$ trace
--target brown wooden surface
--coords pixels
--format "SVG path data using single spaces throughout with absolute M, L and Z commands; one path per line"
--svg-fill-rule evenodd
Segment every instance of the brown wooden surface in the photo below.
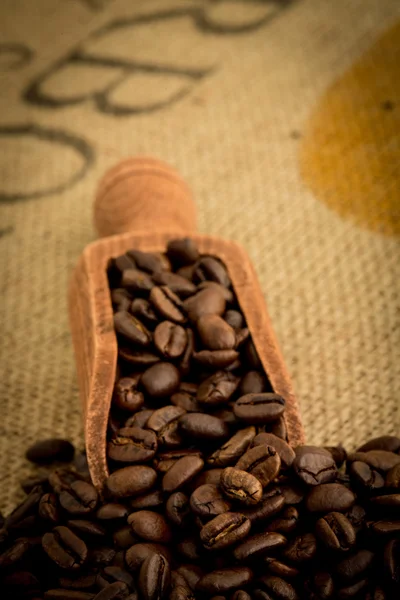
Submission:
M 168 241 L 183 234 L 181 219 L 175 228 L 172 210 L 167 220 L 162 221 L 163 231 L 155 215 L 152 221 L 152 227 L 147 226 L 145 230 L 117 234 L 92 243 L 84 251 L 72 276 L 69 292 L 70 323 L 76 358 L 79 388 L 84 412 L 86 445 L 90 471 L 95 485 L 101 490 L 108 474 L 106 456 L 106 442 L 107 424 L 117 364 L 117 344 L 113 326 L 113 316 L 106 274 L 106 266 L 109 258 L 123 253 L 132 247 L 145 251 L 163 251 Z M 274 390 L 286 399 L 287 407 L 285 416 L 290 444 L 295 445 L 304 442 L 304 434 L 298 406 L 284 361 L 277 344 L 263 296 L 255 271 L 245 251 L 237 243 L 205 235 L 195 234 L 189 229 L 188 234 L 195 240 L 201 253 L 216 255 L 225 263 L 241 308 L 243 312 L 262 363 Z M 168 166 L 162 166 L 163 175 L 151 176 L 152 168 L 144 164 L 144 179 L 141 180 L 134 159 L 130 159 L 130 167 L 124 163 L 104 178 L 101 185 L 102 189 L 114 190 L 111 194 L 106 191 L 97 195 L 95 217 L 99 232 L 112 231 L 116 222 L 120 231 L 123 225 L 123 220 L 115 218 L 113 223 L 105 223 L 111 213 L 106 201 L 115 200 L 115 183 L 110 185 L 119 169 L 126 172 L 118 181 L 132 180 L 128 172 L 134 166 L 136 186 L 124 188 L 124 197 L 119 204 L 120 209 L 136 201 L 136 191 L 140 190 L 141 206 L 147 190 L 152 200 L 154 215 L 160 214 L 168 196 L 168 180 L 172 186 L 171 199 L 172 205 L 177 199 L 190 209 L 191 196 L 184 196 L 185 185 L 177 184 L 176 174 L 168 175 Z M 195 211 L 192 206 L 188 223 L 195 224 Z M 137 208 L 133 212 L 138 217 L 129 222 L 132 227 L 140 221 Z M 159 185 L 161 179 L 163 188 L 160 193 L 153 189 Z M 163 203 L 156 211 L 157 198 Z M 104 210 L 98 211 L 99 198 Z

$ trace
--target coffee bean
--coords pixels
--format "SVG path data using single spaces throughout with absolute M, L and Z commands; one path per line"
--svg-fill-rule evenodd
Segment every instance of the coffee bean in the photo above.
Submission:
M 137 389 L 140 378 L 137 374 L 135 377 L 126 377 L 119 379 L 115 386 L 114 390 L 113 401 L 118 408 L 132 412 L 138 411 L 142 406 L 144 402 L 144 397 L 142 392 Z
M 382 450 L 370 450 L 366 452 L 359 452 L 351 454 L 347 457 L 350 462 L 359 461 L 365 462 L 367 464 L 372 468 L 384 473 L 388 471 L 396 465 L 400 463 L 400 455 L 390 452 Z
M 251 448 L 260 445 L 267 445 L 275 449 L 275 451 L 279 454 L 281 461 L 281 469 L 288 469 L 292 464 L 295 458 L 295 453 L 291 447 L 283 440 L 275 435 L 271 433 L 267 433 L 263 432 L 255 436 L 251 444 Z
M 178 447 L 182 445 L 182 439 L 179 432 L 179 419 L 187 412 L 183 409 L 173 405 L 167 405 L 155 411 L 151 416 L 147 422 L 146 427 L 156 432 L 158 443 L 162 446 L 170 448 Z
M 175 526 L 181 527 L 185 525 L 188 521 L 191 515 L 190 510 L 189 500 L 188 496 L 181 492 L 175 492 L 170 495 L 167 501 L 165 511 L 168 518 Z
M 355 496 L 353 492 L 342 484 L 334 483 L 326 483 L 312 488 L 308 494 L 306 500 L 306 506 L 308 511 L 313 512 L 321 512 L 325 513 L 332 512 L 345 512 L 351 508 L 355 501 Z
M 151 334 L 138 319 L 126 311 L 121 311 L 114 314 L 114 326 L 117 334 L 121 336 L 126 340 L 137 346 L 144 347 L 148 346 L 151 341 Z
M 114 438 L 108 443 L 107 452 L 109 458 L 119 462 L 129 462 L 133 463 L 140 462 L 145 462 L 153 458 L 157 449 L 157 439 L 156 434 L 152 431 L 145 430 L 137 427 L 119 429 L 118 436 Z
M 248 518 L 253 525 L 263 522 L 277 514 L 281 511 L 285 504 L 285 498 L 279 489 L 271 489 L 264 492 L 260 503 L 254 506 L 250 506 L 241 508 L 241 513 Z M 276 529 L 271 529 L 271 531 L 276 531 Z M 281 533 L 285 533 L 282 530 Z
M 344 600 L 356 598 L 359 598 L 361 593 L 365 592 L 368 584 L 368 580 L 364 579 L 346 587 L 339 589 L 337 593 L 338 600 Z
M 163 516 L 155 512 L 147 510 L 140 510 L 129 515 L 127 520 L 132 529 L 133 534 L 146 541 L 154 543 L 167 543 L 171 541 L 172 533 L 170 527 Z
M 262 495 L 262 486 L 259 480 L 251 474 L 236 468 L 228 467 L 222 472 L 220 483 L 222 491 L 230 498 L 244 504 L 249 505 L 257 504 L 261 501 Z
M 383 520 L 374 522 L 370 525 L 370 529 L 376 534 L 383 536 L 398 536 L 400 533 L 400 519 L 396 520 Z M 396 508 L 400 507 L 400 501 L 399 503 Z
M 218 515 L 202 527 L 200 534 L 200 538 L 205 548 L 209 550 L 218 550 L 224 548 L 236 543 L 248 535 L 251 525 L 250 520 L 239 513 L 229 512 Z
M 336 570 L 338 577 L 344 582 L 349 582 L 359 578 L 365 574 L 369 570 L 373 563 L 375 557 L 374 553 L 366 549 L 362 549 L 344 559 L 337 565 Z
M 283 416 L 271 423 L 266 426 L 266 431 L 273 434 L 281 439 L 285 440 L 286 442 L 288 439 L 287 428 L 285 420 Z
M 246 343 L 244 349 L 246 361 L 250 369 L 258 371 L 262 371 L 263 367 L 258 355 L 258 353 L 252 340 L 253 339 L 249 339 Z
M 67 440 L 55 438 L 51 438 L 36 443 L 26 450 L 26 458 L 33 463 L 42 464 L 48 464 L 55 461 L 66 462 L 70 462 L 73 458 L 75 451 L 74 446 Z
M 124 308 L 124 310 L 127 310 L 135 317 L 141 322 L 146 325 L 149 329 L 153 330 L 155 326 L 158 322 L 158 318 L 149 301 L 143 298 L 136 298 L 129 304 L 129 308 Z
M 258 394 L 268 391 L 268 383 L 264 375 L 260 371 L 256 371 L 248 371 L 243 377 L 240 383 L 240 395 L 243 396 L 251 393 Z
M 128 311 L 131 305 L 132 298 L 128 291 L 122 288 L 117 288 L 112 290 L 111 291 L 111 299 L 113 307 L 114 312 L 124 311 Z
M 265 562 L 269 574 L 275 575 L 285 580 L 288 579 L 292 579 L 298 577 L 300 573 L 299 569 L 283 562 L 273 557 L 265 557 Z
M 163 494 L 162 494 L 161 490 L 155 490 L 142 495 L 130 500 L 130 506 L 135 510 L 139 510 L 149 508 L 156 508 L 162 506 L 164 502 Z
M 165 271 L 153 274 L 153 279 L 156 284 L 160 286 L 166 286 L 175 294 L 181 298 L 185 298 L 194 294 L 197 290 L 195 285 L 190 281 L 186 278 L 178 274 Z
M 197 402 L 196 397 L 185 391 L 179 391 L 172 395 L 170 399 L 172 404 L 181 408 L 188 412 L 201 412 L 202 409 L 200 404 Z
M 60 514 L 57 496 L 53 493 L 46 493 L 41 497 L 38 508 L 38 513 L 40 517 L 45 520 L 53 523 L 57 523 L 60 519 Z
M 212 407 L 218 405 L 227 403 L 230 399 L 236 390 L 239 382 L 239 378 L 232 374 L 225 371 L 218 371 L 212 375 L 201 383 L 197 391 L 196 398 L 198 402 Z
M 385 481 L 381 474 L 377 471 L 372 469 L 369 465 L 360 461 L 356 461 L 352 463 L 351 462 L 349 471 L 350 475 L 353 480 L 355 485 L 369 490 L 376 490 L 381 488 L 385 486 Z
M 183 301 L 183 305 L 184 309 L 188 316 L 190 321 L 194 323 L 201 317 L 204 315 L 217 315 L 221 316 L 225 310 L 226 302 L 223 294 L 219 289 L 211 288 L 206 288 L 201 290 L 192 296 Z
M 42 543 L 43 549 L 52 561 L 56 563 L 60 568 L 69 570 L 78 569 L 85 563 L 88 555 L 88 550 L 86 544 L 68 528 L 64 526 L 57 526 L 51 532 L 45 533 L 42 539 Z
M 209 314 L 201 316 L 196 323 L 198 333 L 201 341 L 205 348 L 211 350 L 220 350 L 233 349 L 236 344 L 236 336 L 234 331 L 221 316 Z
M 180 377 L 178 369 L 173 364 L 166 362 L 160 362 L 148 368 L 143 374 L 141 378 L 141 384 L 149 397 L 157 399 L 164 398 L 171 395 L 177 391 L 180 381 Z
M 251 426 L 243 429 L 239 431 L 222 446 L 211 455 L 207 460 L 208 464 L 224 467 L 234 464 L 237 460 L 248 448 L 255 436 L 255 428 Z
M 167 492 L 172 492 L 180 488 L 186 484 L 196 475 L 201 471 L 204 465 L 204 461 L 198 456 L 184 456 L 177 461 L 167 472 L 164 476 L 162 482 L 162 489 Z
M 239 561 L 248 561 L 270 553 L 274 553 L 286 545 L 287 541 L 283 535 L 273 532 L 267 532 L 265 533 L 260 533 L 247 538 L 246 540 L 238 545 L 233 552 L 235 559 Z
M 306 533 L 296 537 L 295 539 L 290 542 L 282 554 L 286 559 L 295 564 L 301 564 L 310 560 L 315 556 L 317 549 L 317 542 L 315 536 L 311 533 Z
M 111 565 L 115 559 L 116 553 L 115 549 L 111 547 L 107 546 L 101 546 L 97 545 L 89 551 L 88 562 L 92 568 L 96 569 Z M 115 538 L 115 534 L 113 537 Z
M 289 506 L 282 511 L 277 517 L 267 524 L 266 529 L 268 531 L 281 533 L 285 535 L 292 533 L 295 531 L 299 523 L 299 513 L 297 509 L 293 506 Z
M 264 445 L 260 445 L 246 451 L 236 464 L 236 468 L 247 472 L 255 476 L 259 481 L 264 488 L 277 477 L 280 469 L 281 461 L 279 455 L 272 446 Z
M 117 582 L 112 583 L 99 592 L 94 598 L 94 600 L 121 600 L 127 597 L 129 593 L 129 588 L 124 582 L 120 581 L 115 581 Z
M 60 494 L 59 498 L 61 506 L 68 512 L 75 515 L 83 515 L 94 511 L 97 505 L 98 499 L 98 495 L 96 490 L 93 485 L 84 481 L 74 481 L 68 490 L 63 490 Z
M 45 592 L 44 597 L 45 600 L 94 600 L 95 596 L 93 593 L 76 590 L 52 589 Z
M 125 270 L 135 268 L 135 261 L 125 254 L 120 256 L 110 259 L 107 266 L 107 272 L 110 284 L 113 287 L 118 286 L 122 275 Z
M 25 557 L 26 554 L 31 550 L 32 546 L 28 540 L 23 538 L 15 541 L 13 545 L 0 555 L 0 570 L 9 568 L 14 566 Z
M 190 498 L 190 507 L 195 514 L 206 517 L 213 517 L 229 511 L 231 506 L 230 502 L 223 496 L 217 486 L 210 484 L 204 484 L 206 485 L 199 486 L 192 494 Z
M 128 510 L 126 506 L 116 503 L 108 503 L 99 507 L 96 513 L 96 517 L 101 520 L 108 521 L 121 520 L 126 518 L 128 514 Z
M 148 420 L 154 411 L 146 409 L 147 410 L 142 410 L 129 417 L 125 422 L 124 427 L 134 427 L 145 428 L 147 424 Z
M 69 528 L 79 536 L 88 537 L 95 537 L 100 538 L 106 536 L 107 532 L 104 526 L 95 522 L 87 520 L 81 519 L 74 520 L 68 520 L 66 524 Z
M 193 535 L 183 539 L 178 543 L 176 547 L 178 551 L 182 556 L 185 562 L 195 562 L 204 560 L 204 549 L 197 537 Z
M 168 359 L 175 359 L 182 355 L 187 345 L 187 337 L 186 330 L 182 327 L 170 321 L 164 321 L 156 327 L 154 334 L 154 343 L 157 349 L 162 355 L 164 357 Z
M 238 399 L 234 405 L 234 412 L 238 418 L 250 424 L 262 424 L 269 423 L 275 420 L 283 414 L 285 407 L 285 402 L 283 398 L 277 394 L 271 393 L 264 393 L 260 394 L 248 394 Z
M 171 240 L 167 246 L 167 255 L 169 259 L 174 265 L 178 266 L 183 266 L 190 265 L 196 262 L 199 258 L 199 252 L 196 246 L 194 241 L 190 238 L 183 238 L 181 239 Z
M 145 560 L 150 556 L 154 554 L 161 554 L 169 561 L 171 560 L 171 556 L 167 547 L 156 543 L 146 543 L 140 542 L 133 545 L 126 551 L 125 558 L 126 563 L 130 571 L 134 572 L 138 571 Z
M 162 286 L 156 286 L 151 290 L 149 298 L 156 312 L 163 318 L 176 323 L 184 323 L 186 320 L 182 302 L 177 295 L 168 288 L 169 287 L 164 285 Z
M 343 446 L 339 445 L 340 446 L 325 446 L 325 448 L 324 449 L 328 451 L 332 456 L 334 460 L 337 467 L 338 468 L 340 468 L 346 460 L 347 458 L 347 453 Z
M 337 470 L 335 462 L 331 454 L 324 449 L 313 446 L 301 446 L 295 449 L 296 456 L 293 465 L 294 470 L 299 478 L 308 485 L 314 486 L 323 483 L 327 483 L 334 480 L 337 474 Z
M 177 461 L 186 456 L 196 456 L 202 458 L 202 452 L 192 449 L 184 450 L 171 450 L 167 452 L 161 453 L 158 454 L 158 458 L 153 461 L 153 464 L 159 473 L 165 474 Z
M 129 249 L 126 254 L 129 258 L 134 261 L 134 264 L 140 269 L 147 272 L 152 274 L 157 273 L 164 270 L 170 270 L 171 266 L 167 258 L 163 254 L 156 252 L 145 252 L 135 249 Z
M 358 448 L 356 452 L 367 452 L 371 450 L 383 450 L 397 453 L 400 449 L 400 437 L 396 436 L 386 435 L 385 435 L 372 439 Z
M 330 549 L 337 551 L 347 551 L 356 543 L 356 533 L 351 523 L 344 514 L 336 512 L 331 512 L 318 520 L 316 523 L 316 534 L 323 544 Z
M 160 361 L 160 356 L 154 353 L 146 351 L 145 352 L 141 351 L 131 348 L 120 346 L 118 349 L 118 355 L 120 360 L 124 363 L 138 367 L 148 367 L 157 363 Z
M 121 287 L 125 289 L 133 295 L 139 294 L 143 295 L 147 295 L 151 291 L 154 286 L 154 284 L 149 274 L 141 270 L 133 268 L 123 270 L 122 276 L 120 282 Z
M 239 311 L 230 309 L 225 312 L 224 316 L 224 320 L 234 329 L 238 331 L 244 327 L 245 323 L 243 316 Z
M 214 289 L 222 293 L 227 304 L 232 304 L 235 300 L 233 292 L 227 287 L 221 284 L 214 281 L 203 281 L 198 284 L 197 289 L 200 291 L 204 289 Z
M 386 545 L 384 549 L 384 566 L 390 581 L 395 584 L 400 585 L 400 539 L 394 539 L 389 541 Z
M 179 424 L 180 430 L 184 436 L 197 441 L 218 441 L 226 438 L 229 434 L 228 426 L 220 419 L 211 415 L 200 413 L 189 413 L 180 417 Z
M 157 477 L 156 471 L 150 467 L 139 465 L 141 466 L 131 466 L 125 467 L 116 471 L 109 476 L 106 482 L 106 486 L 110 495 L 114 496 L 116 498 L 120 498 L 140 495 L 152 488 L 156 481 Z
M 161 554 L 152 554 L 144 561 L 140 569 L 139 580 L 139 588 L 144 599 L 145 600 L 160 600 L 166 596 L 170 583 L 170 568 L 167 559 Z
M 197 591 L 212 594 L 225 593 L 237 589 L 250 583 L 253 577 L 253 572 L 247 567 L 242 567 L 238 566 L 214 571 L 203 576 L 198 582 L 196 588 Z
M 193 490 L 202 485 L 209 484 L 218 486 L 220 482 L 220 478 L 223 471 L 223 468 L 214 468 L 207 471 L 202 472 L 194 478 L 189 487 Z
M 333 597 L 334 593 L 334 582 L 331 575 L 329 573 L 322 571 L 314 574 L 306 581 L 305 590 L 309 599 L 314 600 L 328 600 Z
M 292 585 L 281 578 L 271 575 L 267 576 L 262 576 L 257 583 L 257 588 L 255 592 L 255 598 L 269 600 L 300 600 L 295 589 Z M 258 592 L 261 591 L 261 594 Z

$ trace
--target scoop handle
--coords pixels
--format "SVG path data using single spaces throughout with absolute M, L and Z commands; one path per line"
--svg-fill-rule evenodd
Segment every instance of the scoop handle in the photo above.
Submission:
M 133 157 L 122 161 L 108 171 L 99 183 L 94 203 L 94 225 L 100 236 L 104 237 L 122 233 L 141 231 L 146 232 L 157 231 L 191 233 L 196 232 L 196 207 L 189 188 L 187 184 L 175 169 L 166 163 L 158 159 L 150 157 Z

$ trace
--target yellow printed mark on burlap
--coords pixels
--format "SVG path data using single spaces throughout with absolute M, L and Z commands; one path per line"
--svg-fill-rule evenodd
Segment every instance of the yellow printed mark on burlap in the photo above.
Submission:
M 348 219 L 365 228 L 388 235 L 400 235 L 400 22 L 388 31 L 339 79 L 333 84 L 320 101 L 312 116 L 305 132 L 300 150 L 300 167 L 303 180 L 316 196 L 342 217 Z

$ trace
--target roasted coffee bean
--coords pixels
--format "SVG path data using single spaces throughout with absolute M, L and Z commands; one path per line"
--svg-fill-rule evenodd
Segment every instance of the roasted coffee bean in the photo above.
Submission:
M 313 512 L 319 512 L 326 513 L 334 511 L 337 512 L 344 512 L 350 509 L 355 501 L 355 496 L 353 492 L 342 484 L 334 483 L 326 483 L 312 488 L 308 494 L 306 500 L 306 506 L 308 511 Z
M 173 405 L 167 405 L 155 411 L 151 416 L 147 422 L 146 427 L 156 432 L 159 445 L 169 448 L 180 447 L 182 444 L 182 439 L 179 432 L 179 419 L 187 412 L 183 409 Z
M 295 589 L 292 585 L 281 578 L 273 575 L 269 575 L 267 576 L 262 576 L 255 585 L 256 589 L 254 594 L 256 599 L 265 600 L 298 600 L 299 598 Z
M 246 505 L 254 505 L 260 503 L 262 496 L 262 486 L 259 480 L 253 475 L 237 468 L 227 467 L 223 472 L 221 476 L 220 485 L 223 492 L 230 498 Z
M 121 520 L 126 518 L 128 514 L 128 510 L 126 506 L 121 504 L 115 503 L 108 503 L 99 507 L 96 513 L 96 517 L 101 520 L 108 521 Z
M 52 561 L 56 563 L 60 568 L 69 570 L 78 569 L 85 563 L 88 555 L 88 550 L 86 544 L 68 528 L 64 526 L 57 526 L 51 532 L 45 533 L 42 539 L 42 543 L 43 549 Z
M 243 316 L 239 311 L 230 309 L 226 311 L 224 315 L 224 319 L 233 329 L 238 330 L 242 329 L 244 327 L 245 323 Z
M 390 452 L 398 452 L 400 449 L 400 437 L 388 435 L 385 435 L 372 439 L 358 448 L 356 452 L 367 452 L 371 450 L 382 450 Z
M 249 537 L 243 542 L 238 545 L 233 552 L 234 558 L 240 562 L 252 560 L 261 556 L 272 553 L 273 554 L 286 545 L 287 541 L 283 535 L 273 532 L 266 532 L 264 533 L 260 533 Z
M 218 350 L 233 349 L 236 344 L 236 336 L 233 328 L 229 326 L 223 318 L 217 315 L 204 315 L 199 318 L 196 324 L 198 334 L 203 345 L 206 349 L 213 350 Z
M 147 295 L 151 290 L 154 286 L 151 276 L 147 273 L 141 270 L 134 268 L 124 269 L 120 282 L 121 287 L 125 289 L 133 295 L 139 294 L 143 295 Z
M 73 458 L 75 451 L 74 446 L 67 440 L 55 438 L 51 438 L 36 443 L 29 448 L 26 453 L 26 458 L 33 463 L 42 464 L 48 464 L 55 461 L 66 462 L 70 462 Z
M 387 473 L 386 476 L 386 487 L 396 490 L 400 489 L 400 464 L 393 466 Z
M 346 600 L 360 597 L 360 594 L 362 594 L 366 591 L 368 584 L 368 580 L 364 579 L 346 587 L 339 589 L 337 593 L 337 598 L 340 600 Z
M 95 522 L 87 520 L 81 519 L 75 519 L 66 521 L 67 526 L 78 535 L 84 537 L 106 537 L 107 532 L 104 526 Z
M 251 444 L 251 448 L 260 445 L 267 445 L 275 449 L 275 451 L 279 454 L 281 461 L 281 469 L 288 469 L 292 464 L 295 458 L 295 453 L 293 450 L 285 441 L 273 434 L 264 432 L 265 433 L 260 433 L 254 437 Z
M 279 513 L 285 505 L 285 498 L 279 489 L 275 488 L 276 489 L 270 489 L 265 492 L 262 497 L 261 502 L 254 506 L 241 507 L 241 513 L 249 519 L 253 525 L 263 522 Z
M 22 560 L 29 551 L 31 550 L 32 546 L 28 539 L 22 539 L 17 539 L 13 544 L 13 545 L 0 555 L 0 570 L 15 566 L 18 562 Z
M 176 548 L 186 562 L 195 562 L 204 560 L 204 548 L 198 538 L 198 537 L 193 535 L 183 539 L 178 543 Z
M 236 464 L 236 468 L 247 472 L 255 476 L 259 481 L 264 488 L 277 477 L 280 469 L 281 461 L 278 453 L 272 446 L 264 445 L 260 445 L 248 450 L 239 460 Z
M 175 359 L 182 355 L 187 345 L 187 334 L 185 329 L 181 326 L 169 321 L 164 321 L 156 327 L 154 334 L 154 343 L 157 349 L 162 355 L 164 357 L 168 359 Z
M 303 500 L 306 494 L 306 490 L 304 486 L 299 483 L 295 482 L 291 483 L 281 477 L 279 483 L 279 488 L 285 499 L 285 503 L 288 505 L 296 505 L 300 504 Z
M 221 284 L 214 281 L 203 281 L 198 284 L 197 289 L 200 291 L 204 289 L 210 289 L 210 288 L 218 290 L 222 293 L 227 304 L 233 303 L 235 299 L 232 291 L 227 287 Z
M 385 569 L 390 581 L 394 584 L 400 585 L 400 539 L 394 539 L 389 541 L 386 545 L 384 549 L 384 565 Z
M 269 574 L 275 575 L 283 579 L 290 579 L 298 577 L 300 572 L 299 569 L 283 562 L 273 557 L 265 557 L 264 560 Z
M 131 259 L 138 268 L 151 274 L 153 274 L 165 270 L 169 270 L 171 266 L 168 260 L 165 256 L 160 253 L 154 252 L 147 252 L 141 251 L 137 249 L 132 249 L 127 251 L 126 255 Z
M 139 510 L 149 508 L 155 508 L 160 507 L 164 503 L 164 499 L 161 490 L 152 491 L 132 499 L 131 498 L 130 505 L 134 510 Z
M 295 449 L 296 456 L 293 465 L 294 470 L 297 475 L 305 484 L 313 486 L 323 483 L 327 483 L 335 479 L 337 475 L 337 470 L 335 462 L 331 454 L 322 448 L 311 446 L 301 446 Z
M 131 305 L 132 299 L 131 295 L 125 289 L 121 288 L 116 288 L 111 291 L 111 299 L 114 311 L 115 312 L 124 311 L 128 311 Z
M 53 493 L 46 493 L 41 497 L 38 508 L 38 513 L 41 518 L 45 520 L 53 523 L 57 523 L 60 519 L 60 514 L 57 496 Z
M 106 482 L 108 493 L 116 498 L 120 498 L 132 496 L 139 496 L 152 488 L 156 481 L 157 477 L 155 470 L 147 466 L 138 465 L 125 467 L 116 471 L 109 476 Z
M 129 589 L 135 589 L 135 584 L 134 579 L 130 573 L 123 569 L 119 567 L 112 566 L 108 566 L 103 569 L 97 576 L 96 581 L 97 585 L 102 588 L 107 588 L 111 584 L 117 582 L 121 582 L 125 584 Z
M 229 511 L 231 507 L 231 503 L 223 496 L 217 486 L 210 484 L 204 484 L 206 485 L 199 486 L 192 494 L 190 498 L 190 506 L 193 512 L 198 515 L 210 518 Z
M 153 330 L 155 326 L 158 322 L 158 318 L 151 305 L 149 301 L 143 298 L 134 298 L 128 308 L 124 308 L 124 310 L 129 310 L 129 312 L 141 322 L 145 324 L 149 329 Z
M 121 600 L 128 597 L 129 592 L 129 588 L 124 582 L 120 581 L 115 581 L 117 582 L 112 583 L 106 587 L 101 590 L 94 598 L 94 600 Z
M 176 526 L 181 527 L 185 525 L 188 521 L 191 515 L 190 509 L 189 500 L 188 496 L 181 492 L 173 492 L 167 500 L 165 510 L 167 518 Z
M 258 355 L 258 353 L 252 340 L 253 339 L 249 339 L 246 343 L 244 348 L 245 356 L 246 361 L 250 369 L 258 371 L 262 371 L 263 367 Z
M 239 358 L 239 353 L 235 350 L 231 350 L 204 350 L 197 352 L 193 352 L 193 357 L 194 361 L 206 368 L 212 370 L 216 370 L 226 368 L 233 364 Z
M 311 600 L 328 600 L 333 597 L 334 593 L 334 582 L 332 577 L 329 573 L 321 571 L 314 574 L 306 581 L 305 588 L 305 592 L 307 593 L 307 597 Z
M 347 551 L 356 543 L 356 533 L 351 523 L 344 514 L 336 512 L 331 512 L 318 520 L 316 523 L 316 533 L 318 537 L 325 546 L 333 550 L 343 551 Z
M 144 347 L 148 346 L 151 341 L 151 334 L 141 322 L 135 317 L 126 311 L 121 311 L 114 314 L 114 325 L 116 333 L 129 342 L 137 346 Z
M 239 513 L 230 512 L 226 512 L 215 517 L 201 528 L 200 538 L 205 548 L 209 550 L 218 550 L 224 548 L 236 543 L 248 535 L 251 525 L 250 520 Z
M 202 485 L 209 484 L 218 486 L 220 482 L 220 478 L 223 471 L 223 468 L 214 468 L 207 471 L 203 471 L 197 476 L 194 479 L 189 486 L 193 491 L 198 487 Z
M 130 526 L 126 525 L 115 531 L 114 530 L 113 537 L 114 546 L 120 549 L 126 549 L 139 542 L 141 540 L 133 532 Z
M 259 394 L 268 391 L 268 384 L 266 378 L 261 371 L 248 371 L 243 377 L 240 383 L 240 395 L 243 396 L 252 393 Z
M 325 448 L 324 449 L 328 451 L 332 456 L 334 460 L 337 467 L 338 468 L 340 468 L 346 460 L 347 458 L 347 453 L 343 446 L 339 445 L 340 446 L 325 446 Z
M 250 583 L 253 577 L 253 572 L 247 567 L 242 567 L 238 566 L 236 567 L 227 568 L 216 570 L 203 576 L 198 582 L 196 586 L 196 591 L 203 592 L 210 594 L 217 594 L 229 592 L 246 585 Z
M 157 439 L 156 434 L 152 431 L 146 430 L 136 427 L 130 428 L 123 428 L 118 431 L 118 436 L 114 438 L 108 443 L 107 450 L 108 457 L 114 461 L 135 463 L 140 462 L 145 462 L 150 460 L 154 457 L 157 450 Z
M 264 393 L 260 394 L 248 394 L 238 399 L 234 405 L 234 411 L 237 417 L 247 423 L 256 425 L 269 423 L 277 419 L 283 414 L 285 407 L 285 402 L 283 398 L 277 394 L 271 393 Z
M 115 559 L 116 555 L 116 551 L 114 548 L 107 546 L 101 546 L 97 545 L 89 550 L 88 562 L 91 568 L 95 569 L 99 568 L 103 568 L 112 564 Z
M 181 458 L 167 471 L 162 480 L 162 487 L 165 492 L 172 492 L 180 488 L 185 485 L 203 469 L 204 461 L 198 456 L 192 456 L 188 455 Z
M 88 592 L 76 590 L 52 589 L 45 592 L 44 597 L 45 600 L 94 600 L 96 594 Z
M 144 600 L 160 600 L 166 596 L 170 583 L 170 568 L 167 559 L 161 554 L 152 554 L 144 561 L 140 569 L 139 580 L 138 579 L 139 588 Z
M 186 319 L 182 302 L 178 296 L 167 287 L 169 286 L 154 286 L 150 293 L 149 299 L 155 310 L 162 318 L 180 324 L 184 323 Z
M 266 431 L 273 434 L 278 437 L 286 441 L 288 440 L 287 428 L 285 420 L 283 416 L 266 426 Z
M 172 404 L 181 408 L 188 412 L 201 412 L 202 410 L 201 405 L 197 401 L 194 395 L 191 394 L 186 391 L 181 391 L 181 390 L 171 396 L 170 400 Z
M 133 377 L 126 377 L 119 379 L 115 386 L 114 390 L 113 401 L 118 408 L 132 412 L 138 411 L 142 406 L 144 402 L 144 397 L 142 392 L 137 389 L 140 378 L 140 374 Z
M 153 279 L 156 284 L 160 286 L 166 286 L 174 293 L 181 298 L 185 298 L 194 294 L 197 290 L 195 285 L 190 281 L 186 278 L 180 275 L 166 271 L 162 271 L 153 275 Z
M 74 481 L 68 490 L 64 490 L 60 493 L 59 500 L 61 505 L 68 513 L 76 515 L 83 515 L 94 511 L 97 505 L 98 499 L 98 495 L 96 490 L 93 485 L 84 481 Z
M 42 489 L 44 489 L 48 483 L 49 471 L 46 469 L 40 469 L 32 475 L 30 475 L 22 480 L 20 483 L 22 489 L 26 494 L 30 494 L 34 488 L 38 488 L 38 485 Z
M 360 578 L 369 570 L 373 563 L 375 557 L 374 553 L 366 549 L 362 549 L 347 557 L 338 564 L 336 568 L 336 572 L 341 581 L 346 582 L 350 582 Z
M 185 437 L 199 441 L 219 441 L 229 436 L 229 427 L 220 419 L 211 415 L 200 413 L 189 413 L 182 416 L 179 421 L 180 430 Z
M 172 264 L 178 267 L 190 265 L 196 262 L 199 258 L 199 252 L 194 241 L 190 238 L 186 237 L 186 238 L 171 240 L 167 245 L 166 255 Z
M 132 415 L 125 421 L 124 426 L 127 427 L 134 427 L 145 428 L 147 424 L 148 420 L 154 411 L 147 409 L 146 410 L 142 410 Z
M 243 429 L 239 431 L 220 448 L 213 453 L 207 460 L 208 464 L 224 467 L 234 464 L 247 449 L 252 442 L 255 436 L 255 428 L 251 426 Z
M 128 567 L 131 572 L 135 572 L 139 570 L 144 561 L 150 556 L 154 554 L 162 554 L 169 562 L 171 558 L 170 552 L 167 547 L 156 543 L 146 543 L 140 542 L 131 546 L 125 553 L 125 560 Z
M 382 475 L 378 471 L 374 470 L 367 464 L 363 462 L 359 461 L 355 461 L 350 464 L 349 472 L 351 477 L 353 480 L 355 485 L 369 490 L 376 490 L 381 488 L 385 486 L 385 481 Z
M 217 315 L 221 316 L 225 310 L 226 302 L 223 294 L 219 289 L 213 288 L 206 288 L 201 290 L 192 296 L 183 301 L 183 307 L 190 320 L 194 323 L 201 317 L 205 315 Z
M 295 531 L 299 523 L 299 513 L 297 509 L 293 506 L 289 506 L 283 510 L 278 516 L 266 525 L 266 530 L 273 532 L 278 532 L 284 535 L 287 535 Z
M 312 559 L 315 555 L 317 551 L 317 542 L 315 536 L 311 533 L 307 533 L 300 535 L 290 542 L 284 551 L 283 556 L 292 563 L 296 564 L 302 564 Z
M 180 381 L 180 377 L 178 369 L 173 364 L 166 362 L 160 362 L 148 368 L 143 374 L 141 378 L 141 384 L 149 397 L 157 399 L 169 396 L 176 392 L 179 387 Z
M 135 367 L 148 367 L 157 363 L 160 361 L 160 355 L 147 351 L 145 352 L 131 348 L 123 347 L 122 346 L 118 348 L 118 354 L 119 358 L 122 362 Z
M 198 402 L 212 407 L 218 405 L 227 403 L 230 399 L 236 390 L 240 381 L 239 378 L 232 374 L 225 371 L 218 371 L 212 375 L 201 383 L 197 391 L 196 398 Z
M 140 510 L 129 515 L 127 520 L 132 529 L 133 534 L 146 541 L 154 543 L 167 543 L 171 541 L 172 532 L 170 527 L 165 519 L 161 514 L 147 510 Z
M 384 473 L 388 472 L 391 468 L 400 463 L 400 455 L 383 450 L 370 450 L 366 452 L 357 452 L 349 455 L 348 458 L 349 462 L 359 461 L 364 462 L 372 468 Z
M 374 522 L 370 525 L 370 529 L 376 534 L 387 537 L 394 536 L 398 536 L 400 533 L 400 519 L 396 520 L 383 520 Z

